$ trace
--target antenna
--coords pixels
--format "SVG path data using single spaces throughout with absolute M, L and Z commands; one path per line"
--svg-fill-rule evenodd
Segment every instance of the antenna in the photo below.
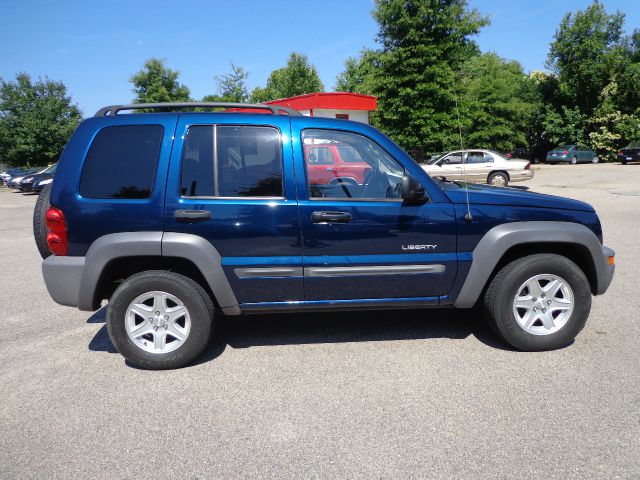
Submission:
M 473 219 L 473 217 L 470 210 L 470 206 L 468 189 L 468 185 L 466 175 L 466 159 L 463 151 L 461 157 L 463 172 L 463 182 L 465 186 L 465 191 L 466 203 L 467 211 L 464 217 L 465 221 L 469 224 Z M 460 118 L 460 114 L 458 104 L 458 98 L 456 86 L 456 78 L 454 75 L 454 80 L 453 85 L 455 106 L 458 124 L 459 137 L 461 150 L 464 150 L 463 138 L 462 133 L 462 127 Z

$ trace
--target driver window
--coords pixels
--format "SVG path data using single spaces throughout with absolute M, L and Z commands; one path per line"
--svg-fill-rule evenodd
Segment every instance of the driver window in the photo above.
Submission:
M 451 154 L 444 158 L 442 163 L 445 164 L 461 164 L 462 162 L 462 154 L 460 153 L 453 153 L 455 154 Z
M 404 168 L 376 143 L 363 135 L 343 131 L 312 129 L 305 129 L 302 135 L 302 139 L 308 191 L 310 199 L 372 200 L 400 199 L 402 179 L 405 173 Z M 327 163 L 332 165 L 331 169 L 326 167 Z

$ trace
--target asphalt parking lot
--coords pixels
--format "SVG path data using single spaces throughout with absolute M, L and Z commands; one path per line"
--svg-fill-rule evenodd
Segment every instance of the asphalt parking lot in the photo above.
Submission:
M 575 343 L 557 352 L 517 353 L 495 339 L 473 312 L 442 310 L 290 315 L 220 319 L 214 341 L 198 364 L 181 370 L 153 372 L 131 369 L 114 350 L 106 333 L 104 309 L 92 314 L 56 305 L 48 296 L 40 274 L 40 260 L 32 237 L 31 218 L 35 197 L 0 189 L 0 478 L 481 478 L 640 478 L 640 296 L 636 288 L 640 264 L 640 165 L 541 165 L 533 181 L 520 184 L 536 191 L 572 197 L 593 203 L 601 217 L 606 243 L 617 251 L 617 272 L 608 294 L 595 298 L 590 319 Z

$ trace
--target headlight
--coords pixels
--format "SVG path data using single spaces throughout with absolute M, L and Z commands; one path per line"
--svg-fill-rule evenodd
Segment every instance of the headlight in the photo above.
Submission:
M 33 181 L 33 177 L 27 177 L 20 181 L 26 183 Z
M 46 179 L 37 183 L 38 186 L 43 186 L 51 183 L 53 179 Z

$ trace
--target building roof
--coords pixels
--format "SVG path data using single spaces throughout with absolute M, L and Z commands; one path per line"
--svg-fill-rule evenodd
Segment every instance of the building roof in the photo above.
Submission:
M 264 102 L 265 104 L 286 106 L 298 110 L 326 109 L 349 110 L 356 110 L 375 111 L 377 107 L 377 98 L 373 96 L 356 93 L 346 92 L 316 92 L 297 96 Z

